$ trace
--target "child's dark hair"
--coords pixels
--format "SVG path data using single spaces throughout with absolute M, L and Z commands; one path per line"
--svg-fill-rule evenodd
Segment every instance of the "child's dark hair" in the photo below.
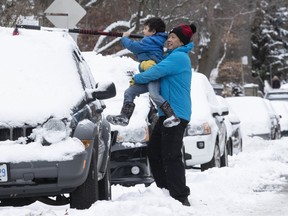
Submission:
M 156 17 L 152 17 L 152 18 L 147 19 L 144 23 L 145 26 L 149 26 L 149 30 L 151 31 L 155 30 L 157 32 L 155 33 L 160 32 L 165 32 L 166 28 L 166 25 L 162 19 Z

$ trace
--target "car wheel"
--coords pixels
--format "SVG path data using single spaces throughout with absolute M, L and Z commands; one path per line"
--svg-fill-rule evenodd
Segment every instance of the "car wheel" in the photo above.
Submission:
M 220 159 L 220 163 L 221 167 L 225 167 L 228 166 L 228 152 L 227 145 L 225 145 L 223 154 Z
M 277 130 L 276 140 L 277 139 L 281 139 L 281 130 Z
M 111 200 L 111 176 L 110 165 L 110 161 L 109 159 L 107 166 L 105 176 L 100 180 L 98 184 L 99 190 L 99 200 Z
M 221 168 L 221 164 L 220 160 L 221 160 L 220 154 L 220 150 L 218 144 L 216 144 L 214 149 L 214 153 L 212 159 L 208 163 L 202 164 L 201 165 L 201 171 L 204 171 L 210 168 L 217 167 Z
M 87 178 L 83 184 L 78 187 L 74 191 L 70 193 L 70 206 L 71 208 L 82 209 L 88 209 L 92 204 L 98 200 L 98 181 L 97 164 L 97 160 L 96 153 L 97 152 L 93 151 L 89 171 Z
M 276 134 L 276 130 L 272 132 L 271 133 L 271 140 L 275 140 L 277 135 Z
M 233 145 L 231 140 L 230 138 L 227 142 L 227 151 L 228 155 L 232 156 L 233 154 Z
M 240 139 L 239 150 L 239 152 L 242 152 L 243 150 L 243 146 L 242 139 Z

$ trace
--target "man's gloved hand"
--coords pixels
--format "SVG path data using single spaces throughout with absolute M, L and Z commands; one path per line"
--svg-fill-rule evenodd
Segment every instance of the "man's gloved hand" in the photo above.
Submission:
M 129 82 L 130 86 L 133 86 L 135 83 L 134 78 L 133 76 Z

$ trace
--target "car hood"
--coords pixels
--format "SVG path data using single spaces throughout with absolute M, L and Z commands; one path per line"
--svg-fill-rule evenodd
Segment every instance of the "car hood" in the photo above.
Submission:
M 192 75 L 191 100 L 192 98 L 192 111 L 191 120 L 189 124 L 193 126 L 194 125 L 200 125 L 204 123 L 209 123 L 209 124 L 213 131 L 215 129 L 216 131 L 217 126 L 213 117 L 213 113 L 217 113 L 221 114 L 222 112 L 221 107 L 220 107 L 215 94 L 211 85 L 205 75 L 201 74 L 197 72 L 193 72 Z

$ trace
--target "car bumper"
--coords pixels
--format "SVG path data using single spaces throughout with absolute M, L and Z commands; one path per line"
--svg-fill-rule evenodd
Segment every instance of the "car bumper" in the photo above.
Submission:
M 216 137 L 212 134 L 208 135 L 187 136 L 183 137 L 183 141 L 185 149 L 185 153 L 189 155 L 189 157 L 186 156 L 185 159 L 186 166 L 192 166 L 202 164 L 209 162 L 212 158 L 213 157 L 214 149 L 216 141 Z
M 89 168 L 86 164 L 90 164 L 90 159 L 88 151 L 84 151 L 74 156 L 73 160 L 65 161 L 55 161 L 51 162 L 45 161 L 28 162 L 18 163 L 9 163 L 8 165 L 9 177 L 7 182 L 0 182 L 0 198 L 4 199 L 5 198 L 33 197 L 38 196 L 51 196 L 70 192 L 83 183 L 87 177 Z
M 147 144 L 143 143 L 140 145 L 133 144 L 128 146 L 117 143 L 111 147 L 111 159 L 110 163 L 111 171 L 111 184 L 118 184 L 126 186 L 132 186 L 138 184 L 142 184 L 149 185 L 154 182 L 154 180 L 151 173 L 147 155 Z

